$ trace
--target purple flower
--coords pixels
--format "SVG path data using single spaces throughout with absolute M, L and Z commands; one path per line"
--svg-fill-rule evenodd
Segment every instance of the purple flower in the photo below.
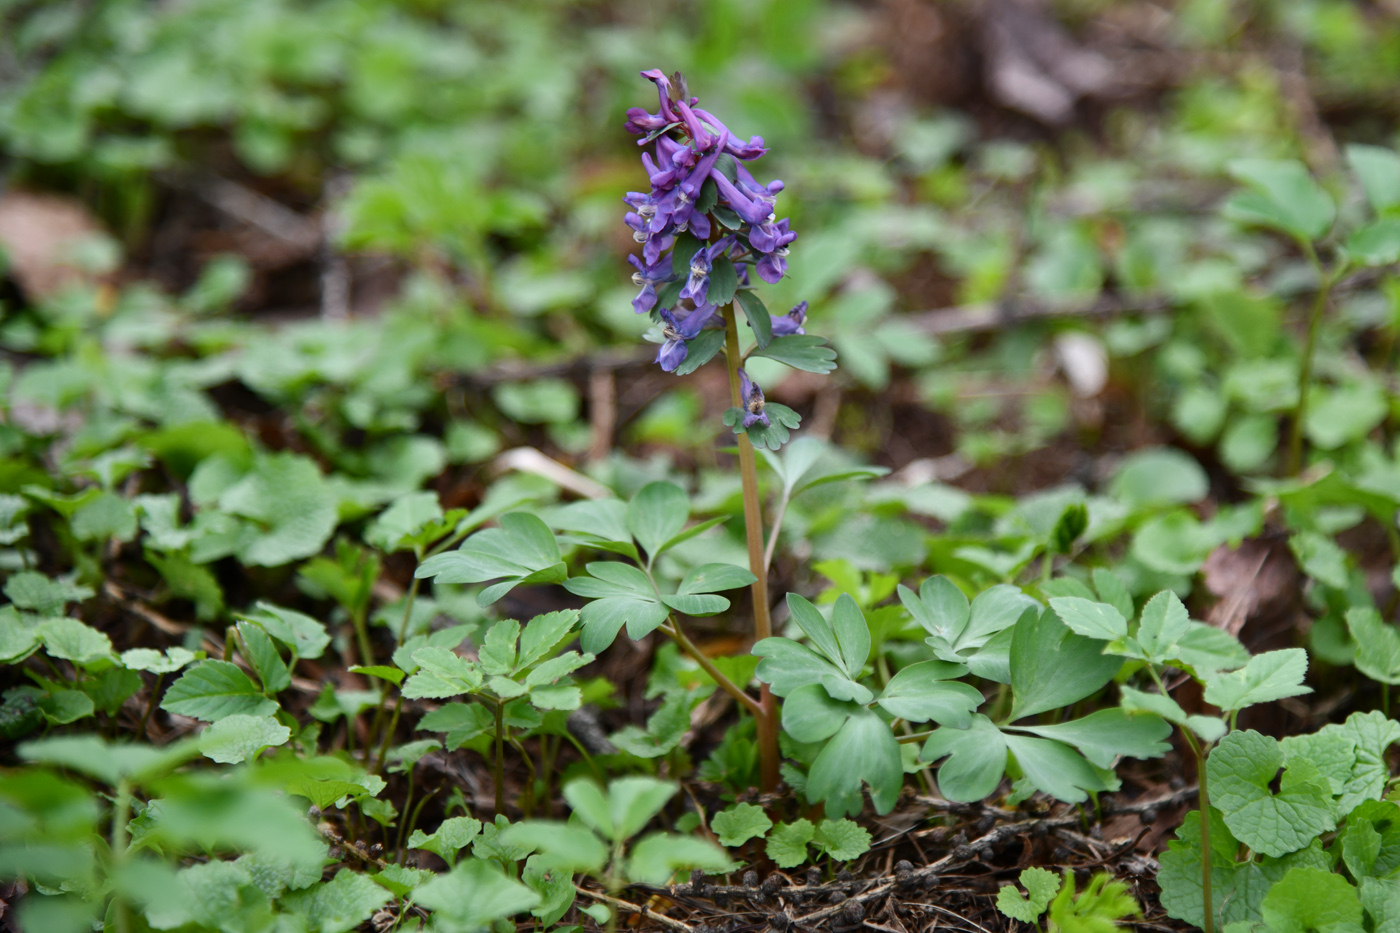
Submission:
M 728 138 L 722 144 L 725 150 L 738 159 L 746 161 L 752 160 L 760 157 L 769 151 L 764 146 L 763 136 L 753 136 L 747 144 L 740 143 L 720 120 L 707 111 L 696 107 L 694 113 L 712 127 Z
M 680 293 L 680 297 L 691 300 L 698 306 L 705 302 L 708 294 L 709 278 L 715 259 L 733 246 L 735 242 L 734 236 L 727 236 L 705 248 L 696 251 L 690 262 L 689 273 L 686 284 Z
M 695 338 L 705 326 L 715 317 L 716 307 L 708 304 L 700 304 L 681 321 L 670 309 L 663 309 L 659 312 L 663 323 L 663 334 L 665 341 L 658 351 L 656 361 L 665 372 L 673 372 L 685 359 L 688 353 L 687 341 Z
M 787 218 L 775 224 L 764 224 L 750 230 L 749 237 L 750 245 L 761 254 L 754 266 L 761 279 L 771 284 L 777 283 L 785 275 L 787 267 L 788 244 L 796 238 L 796 234 L 788 229 Z
M 742 422 L 742 427 L 747 428 L 759 423 L 766 427 L 770 425 L 768 417 L 764 411 L 765 399 L 761 388 L 750 380 L 745 371 L 741 368 L 737 371 L 740 381 L 742 405 L 745 412 Z
M 652 265 L 646 265 L 635 256 L 629 255 L 628 260 L 637 270 L 632 277 L 633 283 L 642 287 L 641 292 L 633 299 L 632 306 L 637 314 L 650 312 L 657 302 L 656 286 L 668 282 L 673 278 L 672 269 L 672 256 L 668 254 Z
M 781 316 L 771 316 L 771 332 L 773 336 L 801 335 L 805 333 L 803 326 L 805 320 L 808 303 L 803 301 L 786 314 Z
M 718 187 L 722 202 L 732 209 L 745 221 L 751 224 L 762 224 L 768 222 L 772 215 L 772 205 L 765 201 L 759 201 L 740 191 L 719 169 L 713 169 L 710 174 Z

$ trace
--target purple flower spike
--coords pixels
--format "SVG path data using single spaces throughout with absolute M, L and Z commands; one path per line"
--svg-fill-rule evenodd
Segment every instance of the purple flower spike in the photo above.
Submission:
M 801 335 L 805 333 L 803 326 L 805 320 L 808 303 L 803 301 L 786 314 L 781 316 L 771 316 L 771 332 L 773 336 Z
M 734 186 L 723 173 L 716 169 L 711 171 L 710 176 L 715 180 L 722 201 L 733 210 L 745 221 L 751 224 L 762 224 L 768 222 L 772 214 L 772 205 L 766 202 L 754 200 Z
M 662 309 L 659 313 L 663 322 L 663 334 L 665 341 L 658 351 L 656 362 L 667 372 L 673 372 L 685 359 L 688 353 L 687 341 L 695 338 L 705 326 L 715 318 L 717 309 L 711 304 L 700 304 L 681 321 L 670 309 Z
M 709 249 L 697 250 L 690 262 L 688 279 L 680 294 L 681 298 L 688 299 L 698 304 L 704 303 L 708 293 L 709 277 L 713 264 Z
M 759 423 L 766 427 L 770 425 L 768 417 L 764 412 L 765 398 L 761 388 L 751 381 L 742 367 L 738 372 L 740 382 L 742 403 L 745 412 L 742 423 L 743 428 L 747 428 Z

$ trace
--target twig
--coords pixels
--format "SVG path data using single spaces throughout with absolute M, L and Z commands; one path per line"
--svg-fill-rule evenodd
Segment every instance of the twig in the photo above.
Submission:
M 612 896 L 589 890 L 579 885 L 574 884 L 576 891 L 589 897 L 606 903 L 624 911 L 655 920 L 668 928 L 686 933 L 693 933 L 693 928 L 687 924 L 651 910 L 644 905 L 636 905 Z

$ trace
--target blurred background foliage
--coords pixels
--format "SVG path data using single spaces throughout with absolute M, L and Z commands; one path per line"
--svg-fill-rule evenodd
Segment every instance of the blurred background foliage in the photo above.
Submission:
M 1249 156 L 1302 159 L 1355 219 L 1367 203 L 1342 154 L 1346 143 L 1394 144 L 1400 16 L 1393 4 L 1308 0 L 1065 0 L 598 2 L 448 2 L 444 0 L 97 0 L 53 4 L 6 1 L 0 71 L 0 147 L 6 160 L 0 236 L 8 261 L 1 332 L 7 419 L 0 427 L 0 489 L 52 488 L 58 496 L 95 481 L 109 499 L 73 533 L 79 541 L 130 540 L 154 521 L 132 493 L 183 483 L 205 548 L 153 561 L 171 595 L 220 611 L 205 564 L 228 555 L 268 567 L 318 554 L 337 527 L 427 483 L 449 507 L 478 505 L 498 452 L 531 444 L 624 494 L 675 468 L 698 470 L 702 508 L 736 509 L 734 480 L 714 467 L 725 387 L 705 380 L 671 382 L 636 344 L 650 324 L 630 311 L 621 193 L 642 183 L 634 140 L 620 130 L 625 108 L 651 101 L 642 68 L 675 69 L 740 135 L 762 134 L 772 149 L 761 168 L 788 183 L 780 205 L 800 234 L 773 309 L 809 300 L 814 331 L 831 336 L 841 367 L 823 392 L 799 373 L 768 393 L 804 413 L 804 430 L 904 475 L 859 503 L 860 520 L 819 503 L 790 518 L 789 532 L 870 570 L 943 565 L 980 541 L 1009 549 L 973 565 L 998 578 L 1023 565 L 1009 494 L 1106 483 L 1129 448 L 1178 443 L 1195 453 L 1223 501 L 1280 466 L 1280 417 L 1293 406 L 1312 267 L 1293 245 L 1221 218 L 1230 161 Z M 1376 273 L 1341 290 L 1321 339 L 1308 440 L 1356 476 L 1390 475 L 1399 288 Z M 1145 563 L 1139 588 L 1183 579 L 1222 538 L 1191 517 L 1163 527 L 1170 555 Z M 228 492 L 249 477 L 310 511 L 268 550 L 237 525 L 276 526 L 282 505 L 230 506 Z M 930 541 L 905 516 L 955 531 Z

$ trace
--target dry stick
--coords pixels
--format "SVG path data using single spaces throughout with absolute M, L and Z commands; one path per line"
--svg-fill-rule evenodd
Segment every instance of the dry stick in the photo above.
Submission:
M 742 429 L 737 436 L 743 495 L 746 534 L 750 569 L 756 579 L 752 587 L 756 642 L 771 636 L 771 621 L 769 615 L 768 576 L 764 558 L 764 545 L 755 453 L 747 435 Z M 761 714 L 756 717 L 761 772 L 760 789 L 765 793 L 775 791 L 779 782 L 779 763 L 778 726 L 775 701 L 767 684 L 762 684 L 760 695 Z M 745 405 L 741 395 L 738 373 L 741 357 L 733 304 L 724 307 L 725 333 L 725 352 L 733 407 L 742 409 Z
M 617 908 L 640 916 L 645 919 L 650 918 L 671 929 L 686 933 L 690 933 L 694 930 L 690 925 L 650 910 L 643 905 L 636 905 L 612 896 L 590 890 L 575 884 L 576 891 L 586 896 L 609 904 Z

